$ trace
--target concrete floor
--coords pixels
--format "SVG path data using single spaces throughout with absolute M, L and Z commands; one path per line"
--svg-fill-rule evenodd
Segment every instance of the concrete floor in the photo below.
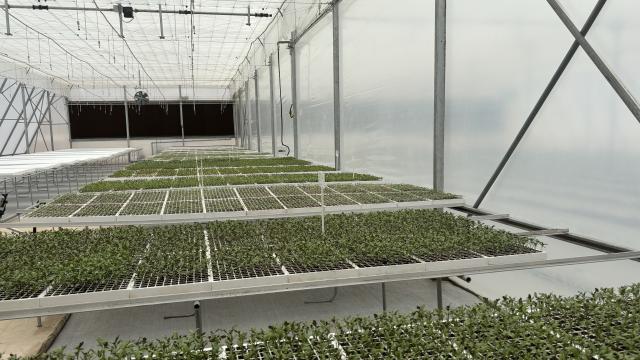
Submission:
M 234 328 L 247 331 L 252 328 L 262 328 L 285 321 L 300 321 L 317 320 L 360 315 L 370 315 L 382 311 L 381 285 L 377 284 L 353 286 L 340 288 L 335 301 L 328 303 L 308 304 L 304 301 L 316 301 L 332 298 L 333 289 L 310 290 L 201 301 L 203 331 Z M 95 346 L 97 338 L 112 339 L 118 336 L 122 339 L 134 339 L 139 337 L 156 338 L 166 336 L 175 332 L 184 333 L 195 329 L 195 321 L 194 317 L 164 320 L 163 316 L 171 316 L 193 313 L 193 303 L 176 303 L 170 304 L 149 306 L 73 314 L 54 343 L 52 349 L 63 346 L 72 347 L 83 341 L 86 347 Z M 430 280 L 415 280 L 401 282 L 387 283 L 386 287 L 388 311 L 410 312 L 420 305 L 430 308 L 436 308 L 435 282 Z M 445 281 L 443 285 L 443 304 L 452 306 L 469 305 L 479 301 L 475 296 Z

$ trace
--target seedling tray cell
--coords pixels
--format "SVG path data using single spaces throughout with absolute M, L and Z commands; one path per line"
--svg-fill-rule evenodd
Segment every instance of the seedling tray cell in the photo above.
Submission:
M 134 282 L 134 288 L 140 288 L 157 287 L 188 284 L 207 282 L 208 278 L 207 270 L 204 269 L 199 271 L 194 271 L 193 273 L 185 274 L 162 275 L 144 274 L 138 274 Z
M 158 202 L 136 203 L 130 202 L 120 211 L 119 215 L 122 216 L 145 215 L 159 215 L 162 209 L 163 202 Z
M 115 204 L 102 203 L 98 204 L 89 204 L 85 206 L 76 213 L 75 212 L 74 217 L 102 216 L 115 216 L 118 212 L 122 206 L 122 204 Z
M 195 190 L 170 190 L 169 194 L 168 201 L 197 201 L 201 199 L 201 194 L 199 189 Z
M 202 206 L 202 202 L 198 200 L 199 201 L 167 201 L 166 206 L 165 204 L 164 214 L 185 214 L 202 213 L 203 211 Z
M 269 186 L 269 188 L 273 194 L 279 197 L 284 196 L 301 196 L 306 195 L 302 190 L 295 186 L 289 186 L 283 185 L 285 186 Z
M 89 293 L 119 290 L 126 289 L 131 278 L 131 276 L 126 278 L 114 280 L 109 280 L 93 284 L 62 285 L 55 285 L 50 288 L 45 295 L 47 297 L 68 295 Z
M 422 199 L 421 198 L 417 196 L 407 192 L 385 192 L 383 193 L 375 193 L 378 195 L 390 200 L 398 202 L 406 202 L 419 201 Z
M 324 194 L 324 205 L 327 206 L 350 205 L 357 205 L 357 203 L 344 196 L 340 194 Z M 321 203 L 321 195 L 313 195 L 313 198 L 319 203 Z
M 28 217 L 43 217 L 52 218 L 61 217 L 65 217 L 69 216 L 78 210 L 82 205 L 79 204 L 75 205 L 69 205 L 53 204 L 53 203 L 42 206 L 38 208 L 34 211 L 26 215 Z
M 328 187 L 340 193 L 367 193 L 367 190 L 366 190 L 359 185 L 349 184 L 329 184 Z
M 265 197 L 261 198 L 244 198 L 243 201 L 245 205 L 249 211 L 265 210 L 276 209 L 283 209 L 282 205 L 273 197 Z
M 209 189 L 205 189 L 203 190 L 203 194 L 205 199 L 215 200 L 216 199 L 229 199 L 236 198 L 236 195 L 232 188 L 211 188 Z
M 142 191 L 140 192 L 136 192 L 131 199 L 130 202 L 134 203 L 157 202 L 163 202 L 166 195 L 166 191 Z
M 76 204 L 81 205 L 86 203 L 92 199 L 94 195 L 88 194 L 68 193 L 70 194 L 65 194 L 59 197 L 52 202 L 54 204 Z
M 237 190 L 240 197 L 244 199 L 247 198 L 258 198 L 271 197 L 271 195 L 268 190 L 264 187 L 238 187 Z
M 214 281 L 220 281 L 244 279 L 263 277 L 268 277 L 280 275 L 284 275 L 284 273 L 280 267 L 275 265 L 271 266 L 256 267 L 250 268 L 241 268 L 230 266 L 216 262 L 217 265 L 214 265 L 213 274 Z
M 344 195 L 357 202 L 361 204 L 377 204 L 384 203 L 388 202 L 388 200 L 373 193 L 345 193 Z
M 131 192 L 116 192 L 112 193 L 104 193 L 97 195 L 95 199 L 90 203 L 93 204 L 109 203 L 114 204 L 122 204 L 128 200 L 131 195 Z
M 5 291 L 7 290 L 0 290 L 0 301 L 11 300 L 26 299 L 39 297 L 38 296 L 46 289 L 43 287 L 39 288 L 21 288 L 13 290 Z
M 301 196 L 279 196 L 278 198 L 286 207 L 290 209 L 297 208 L 309 208 L 316 207 L 320 206 L 318 202 L 308 195 L 303 195 Z
M 155 174 L 155 176 L 176 176 L 177 172 L 177 169 L 159 169 Z
M 241 202 L 237 199 L 220 199 L 218 200 L 206 200 L 205 205 L 207 209 L 207 212 L 233 212 L 244 211 L 244 207 L 243 207 Z

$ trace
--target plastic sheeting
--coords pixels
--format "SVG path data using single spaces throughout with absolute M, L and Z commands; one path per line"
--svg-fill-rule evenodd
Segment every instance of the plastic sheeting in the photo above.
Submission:
M 403 1 L 401 7 L 389 6 L 389 1 L 379 0 L 358 1 L 350 0 L 340 2 L 342 105 L 342 164 L 345 169 L 370 172 L 382 176 L 389 181 L 408 182 L 423 185 L 432 185 L 433 104 L 433 88 L 434 8 L 433 2 L 416 0 Z
M 258 107 L 260 123 L 260 129 L 261 151 L 271 153 L 272 151 L 272 116 L 273 118 L 270 88 L 270 73 L 268 65 L 258 68 L 258 92 L 259 94 Z
M 291 104 L 291 61 L 288 49 L 284 46 L 280 46 L 280 65 L 278 70 L 278 66 L 277 56 L 274 65 L 274 90 L 276 94 L 275 104 L 276 108 L 275 112 L 276 116 L 275 126 L 276 132 L 276 149 L 279 154 L 293 156 L 295 152 L 293 130 L 293 120 L 290 116 Z
M 315 25 L 296 45 L 297 85 L 297 95 L 299 150 L 299 157 L 323 164 L 333 166 L 335 162 L 334 141 L 333 92 L 333 80 L 332 21 L 331 16 L 326 16 Z
M 637 139 L 640 135 L 637 123 L 586 55 L 579 50 L 484 202 L 484 207 L 551 226 L 567 227 L 574 232 L 592 235 L 620 245 L 638 247 L 636 240 L 640 232 L 635 221 L 640 213 L 639 170 L 627 164 L 636 162 L 640 148 Z M 508 12 L 501 11 L 505 1 L 462 1 L 453 3 L 448 7 L 447 112 L 445 178 L 447 190 L 463 194 L 470 202 L 474 201 L 500 160 L 574 39 L 547 4 L 534 1 L 523 2 L 517 7 L 510 7 Z M 570 2 L 566 4 L 575 23 L 580 28 L 595 2 Z M 589 38 L 617 38 L 614 33 L 604 31 L 607 5 L 589 34 Z

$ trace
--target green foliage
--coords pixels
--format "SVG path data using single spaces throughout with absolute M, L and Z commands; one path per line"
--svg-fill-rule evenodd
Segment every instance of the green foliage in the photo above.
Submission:
M 306 165 L 311 164 L 307 161 L 298 159 L 292 157 L 272 158 L 255 158 L 251 159 L 247 158 L 233 158 L 204 159 L 196 161 L 195 159 L 191 160 L 168 160 L 164 161 L 150 160 L 146 160 L 135 163 L 127 167 L 127 170 L 154 169 L 176 169 L 202 167 L 240 167 L 263 166 L 288 165 Z
M 92 230 L 62 230 L 0 236 L 0 247 L 3 253 L 0 262 L 0 291 L 11 291 L 23 288 L 43 288 L 49 285 L 73 286 L 79 284 L 95 284 L 109 280 L 128 279 L 132 276 L 136 264 L 146 243 L 145 230 L 137 227 L 115 228 L 94 229 Z
M 41 287 L 51 283 L 60 284 L 89 284 L 114 278 L 131 276 L 136 268 L 147 276 L 160 276 L 194 274 L 207 268 L 207 254 L 204 230 L 207 231 L 213 271 L 220 274 L 221 279 L 243 269 L 259 269 L 265 273 L 244 271 L 255 276 L 263 276 L 279 271 L 280 265 L 293 269 L 316 271 L 327 267 L 344 268 L 348 259 L 361 267 L 416 262 L 415 257 L 428 261 L 434 261 L 529 252 L 542 245 L 539 241 L 505 232 L 453 214 L 436 210 L 405 210 L 393 212 L 375 212 L 360 214 L 334 214 L 326 216 L 325 235 L 321 232 L 320 217 L 310 217 L 245 221 L 214 222 L 209 224 L 173 225 L 157 227 L 116 227 L 92 230 L 73 231 L 69 230 L 51 231 L 33 234 L 7 235 L 0 237 L 0 289 L 8 289 Z M 181 213 L 195 210 L 186 207 L 201 207 L 201 201 L 190 200 L 192 190 L 180 191 L 166 204 L 165 213 Z M 213 199 L 205 201 L 207 208 L 214 205 L 241 208 L 239 202 L 231 203 L 232 199 Z M 257 209 L 269 198 L 254 197 L 248 206 Z M 261 192 L 246 194 L 260 196 Z M 155 203 L 128 203 L 150 205 Z
M 94 182 L 84 186 L 80 191 L 83 192 L 96 192 L 147 189 L 155 189 L 189 187 L 198 186 L 199 182 L 197 177 L 178 177 L 174 179 L 163 178 L 157 179 L 121 180 L 115 181 L 116 180 Z M 292 173 L 290 174 L 241 175 L 219 176 L 209 176 L 201 178 L 202 185 L 208 186 L 259 184 L 294 183 L 317 182 L 318 178 L 317 174 L 302 174 Z M 363 174 L 345 174 L 333 173 L 327 175 L 326 180 L 331 182 L 334 181 L 369 181 L 380 180 L 380 178 L 371 175 Z
M 111 341 L 99 340 L 96 349 L 85 349 L 82 344 L 73 349 L 58 349 L 39 357 L 39 359 L 117 359 L 149 357 L 163 359 L 294 359 L 467 359 L 635 359 L 639 357 L 640 321 L 640 283 L 617 290 L 607 289 L 567 298 L 550 295 L 531 296 L 527 299 L 515 299 L 506 297 L 499 301 L 445 310 L 428 310 L 420 308 L 408 314 L 388 313 L 379 315 L 303 323 L 297 322 L 286 322 L 263 329 L 246 332 L 235 330 L 219 330 L 205 334 L 174 335 L 157 340 L 141 339 L 129 341 L 116 340 Z M 589 317 L 594 319 L 587 324 L 581 323 Z

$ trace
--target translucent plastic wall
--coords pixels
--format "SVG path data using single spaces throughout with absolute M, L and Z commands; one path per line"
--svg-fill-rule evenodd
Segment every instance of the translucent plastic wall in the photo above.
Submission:
M 387 0 L 349 0 L 340 2 L 342 111 L 342 164 L 345 169 L 370 172 L 382 176 L 389 181 L 399 181 L 425 185 L 432 185 L 433 91 L 434 6 L 432 1 L 410 0 L 403 1 L 401 6 L 391 6 Z
M 334 165 L 335 161 L 334 142 L 333 90 L 333 78 L 332 74 L 333 64 L 333 48 L 332 21 L 331 16 L 326 16 L 321 20 L 296 44 L 298 129 L 299 143 L 299 157 L 327 165 Z
M 263 66 L 258 69 L 258 92 L 259 96 L 258 107 L 260 123 L 261 152 L 272 152 L 272 108 L 270 90 L 270 75 L 268 66 Z
M 640 231 L 637 221 L 640 211 L 640 168 L 636 165 L 640 155 L 640 126 L 584 52 L 580 48 L 513 156 L 482 205 L 487 208 L 551 226 L 569 228 L 572 232 L 594 236 L 619 245 L 637 248 Z M 468 1 L 449 2 L 448 11 L 447 114 L 445 177 L 447 190 L 463 194 L 468 201 L 473 202 L 500 160 L 569 47 L 573 39 L 547 3 L 536 1 L 521 2 L 505 11 L 506 1 Z M 587 38 L 633 93 L 640 94 L 640 77 L 636 69 L 640 53 L 636 38 L 640 29 L 636 18 L 640 5 L 633 1 L 607 2 Z M 567 11 L 578 28 L 582 25 L 596 1 L 564 1 Z
M 0 95 L 0 115 L 2 119 L 0 123 L 0 154 L 5 155 L 21 154 L 27 152 L 32 152 L 49 151 L 53 149 L 69 148 L 69 136 L 67 122 L 66 102 L 63 95 L 54 93 L 53 89 L 47 90 L 27 85 L 23 87 L 22 83 L 10 78 L 0 77 L 0 84 L 2 84 L 2 95 Z M 28 124 L 25 130 L 25 116 Z M 51 132 L 53 132 L 53 147 L 52 143 Z M 38 82 L 31 81 L 30 83 L 38 84 Z M 24 111 L 26 102 L 26 114 Z
M 249 127 L 249 148 L 253 150 L 258 150 L 258 132 L 259 128 L 257 115 L 256 108 L 256 100 L 255 83 L 253 78 L 248 80 L 248 95 L 247 112 Z

